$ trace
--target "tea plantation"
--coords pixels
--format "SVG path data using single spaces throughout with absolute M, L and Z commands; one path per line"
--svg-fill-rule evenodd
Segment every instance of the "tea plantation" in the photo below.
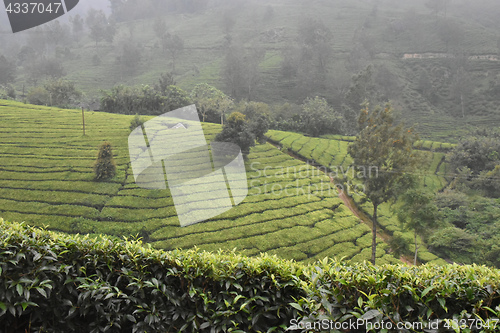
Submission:
M 250 195 L 238 206 L 208 221 L 181 228 L 168 190 L 148 190 L 139 188 L 134 181 L 129 161 L 127 141 L 131 116 L 91 112 L 85 112 L 86 135 L 82 135 L 82 110 L 68 110 L 28 105 L 7 101 L 0 101 L 0 216 L 11 221 L 17 221 L 72 234 L 106 234 L 119 237 L 140 237 L 157 248 L 169 250 L 178 248 L 187 249 L 197 247 L 204 250 L 235 249 L 245 255 L 257 255 L 264 252 L 299 261 L 313 261 L 327 256 L 362 261 L 370 258 L 370 228 L 353 215 L 340 199 L 329 178 L 315 168 L 286 154 L 270 144 L 253 147 L 246 163 Z M 345 164 L 349 161 L 346 155 L 347 142 L 342 140 L 314 139 L 323 141 L 317 145 L 311 143 L 298 150 L 302 154 L 309 152 L 320 162 Z M 108 182 L 94 182 L 93 166 L 99 144 L 108 140 L 113 147 L 118 174 Z M 388 246 L 381 241 L 377 251 L 378 263 L 392 263 L 397 261 L 389 252 Z M 209 142 L 221 130 L 218 124 L 202 124 Z M 421 251 L 428 261 L 440 260 L 428 252 Z M 295 148 L 306 143 L 309 137 L 292 142 Z M 326 150 L 323 143 L 330 146 Z
M 356 191 L 358 172 L 367 173 L 371 170 L 362 170 L 351 166 L 352 160 L 347 152 L 349 143 L 353 141 L 355 137 L 343 136 L 327 136 L 323 138 L 315 138 L 296 133 L 270 130 L 267 134 L 271 140 L 290 153 L 310 162 L 321 165 L 336 181 L 357 203 L 357 206 L 363 210 L 364 214 L 368 216 L 372 210 L 371 203 L 362 201 L 363 195 L 362 191 Z M 445 152 L 454 146 L 444 143 L 428 141 L 417 141 L 415 147 L 422 150 L 425 168 L 419 171 L 423 185 L 433 191 L 438 191 L 447 185 L 447 177 L 451 171 L 445 160 Z M 384 231 L 391 235 L 398 235 L 406 239 L 408 243 L 412 244 L 412 232 L 404 231 L 394 212 L 393 203 L 385 203 L 380 206 L 378 221 Z M 418 256 L 419 260 L 423 262 L 435 261 L 441 263 L 445 263 L 435 255 L 430 253 L 421 243 Z M 414 245 L 410 245 L 410 249 L 414 252 Z

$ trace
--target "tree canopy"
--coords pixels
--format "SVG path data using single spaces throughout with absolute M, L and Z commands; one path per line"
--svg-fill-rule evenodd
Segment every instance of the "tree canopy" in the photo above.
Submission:
M 98 42 L 104 40 L 111 43 L 113 40 L 116 33 L 116 28 L 114 22 L 109 20 L 108 19 L 105 14 L 102 10 L 96 10 L 91 8 L 87 14 L 86 20 L 86 24 L 90 31 L 90 37 L 95 41 L 97 46 Z
M 223 124 L 224 115 L 233 105 L 232 99 L 216 88 L 205 83 L 202 83 L 195 86 L 190 95 L 191 100 L 195 103 L 199 112 L 203 122 L 208 121 L 216 122 L 214 115 L 220 115 L 221 123 Z
M 14 62 L 8 60 L 5 56 L 1 55 L 0 56 L 0 85 L 4 85 L 10 83 L 12 83 L 15 79 L 15 75 L 16 71 L 15 69 Z
M 349 147 L 349 153 L 353 159 L 353 167 L 358 168 L 362 167 L 368 170 L 377 170 L 376 175 L 371 174 L 361 179 L 364 186 L 364 193 L 366 197 L 373 205 L 373 216 L 372 261 L 375 265 L 377 218 L 377 211 L 380 204 L 395 198 L 415 182 L 411 173 L 417 164 L 418 158 L 412 147 L 417 138 L 412 128 L 406 128 L 402 123 L 397 123 L 394 117 L 392 105 L 388 104 L 384 107 L 376 106 L 372 111 L 366 102 L 357 121 L 360 132 L 353 143 Z
M 234 112 L 229 115 L 226 122 L 223 127 L 223 130 L 216 137 L 215 141 L 227 142 L 231 142 L 237 144 L 241 149 L 243 156 L 247 156 L 249 153 L 251 147 L 255 145 L 255 137 L 251 131 L 250 126 L 245 116 L 241 113 L 237 112 Z
M 308 98 L 303 105 L 303 111 L 300 117 L 303 129 L 303 131 L 313 136 L 317 136 L 325 134 L 341 134 L 343 127 L 343 117 L 338 113 L 334 111 L 332 107 L 328 105 L 327 101 L 323 98 L 316 96 L 314 99 Z

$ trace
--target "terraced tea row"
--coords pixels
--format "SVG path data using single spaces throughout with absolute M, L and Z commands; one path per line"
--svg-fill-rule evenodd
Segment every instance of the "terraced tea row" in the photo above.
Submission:
M 331 135 L 326 138 L 317 138 L 309 137 L 296 133 L 277 131 L 271 130 L 267 134 L 270 140 L 279 144 L 282 148 L 287 149 L 312 163 L 319 164 L 328 168 L 335 177 L 346 176 L 356 169 L 349 169 L 352 162 L 347 150 L 349 143 L 353 141 L 354 137 L 333 136 Z M 441 152 L 430 152 L 423 149 L 422 153 L 424 156 L 426 166 L 420 173 L 424 182 L 434 190 L 441 188 L 446 184 L 445 176 L 447 176 L 448 168 L 448 164 L 444 162 L 445 154 Z M 430 142 L 430 147 L 443 147 L 443 143 L 427 141 L 419 141 L 415 146 L 420 146 L 422 142 Z M 446 147 L 451 147 L 451 144 L 446 144 Z
M 212 250 L 236 248 L 250 256 L 264 251 L 295 260 L 311 260 L 333 255 L 355 260 L 370 259 L 369 228 L 355 217 L 339 198 L 336 189 L 331 186 L 329 178 L 315 168 L 288 155 L 269 144 L 253 147 L 246 163 L 249 190 L 247 198 L 239 205 L 223 214 L 204 222 L 181 228 L 169 190 L 150 190 L 137 187 L 130 166 L 128 151 L 129 125 L 132 117 L 94 112 L 85 113 L 86 135 L 82 136 L 81 111 L 41 107 L 2 101 L 0 108 L 0 216 L 13 221 L 21 221 L 69 233 L 106 233 L 121 237 L 138 235 L 155 246 L 167 249 L 196 247 Z M 99 144 L 108 140 L 112 145 L 118 174 L 108 182 L 94 182 L 93 165 Z M 346 164 L 347 142 L 327 140 L 333 149 L 326 150 L 312 142 L 302 147 L 301 154 L 310 154 L 318 160 Z M 202 124 L 206 138 L 210 142 L 220 130 L 220 125 Z M 381 242 L 378 254 L 381 263 L 397 261 L 388 253 L 388 247 Z M 195 172 L 197 159 L 182 161 L 184 168 Z M 201 193 L 211 194 L 211 187 L 200 187 Z M 293 144 L 298 147 L 307 141 L 302 138 Z
M 352 161 L 347 151 L 347 145 L 355 138 L 351 137 L 331 136 L 327 138 L 314 138 L 295 133 L 276 131 L 269 131 L 267 134 L 270 139 L 278 144 L 285 150 L 290 150 L 291 154 L 296 154 L 314 164 L 319 164 L 321 169 L 325 171 L 343 187 L 363 211 L 367 217 L 372 210 L 371 204 L 365 201 L 362 191 L 356 191 L 356 184 L 360 184 L 358 170 L 351 165 Z M 447 185 L 448 165 L 445 161 L 445 153 L 432 152 L 425 150 L 423 151 L 425 167 L 419 173 L 424 186 L 433 191 L 438 191 Z M 392 235 L 402 236 L 407 239 L 408 243 L 412 244 L 412 233 L 403 229 L 394 212 L 394 208 L 391 203 L 385 203 L 380 206 L 379 211 L 378 223 L 388 232 Z M 422 245 L 419 251 L 419 259 L 424 262 L 432 261 L 443 263 L 441 259 L 428 251 Z M 433 143 L 428 147 L 444 147 L 439 143 Z M 351 186 L 346 186 L 345 181 L 351 184 Z M 410 249 L 413 251 L 414 246 L 410 245 Z

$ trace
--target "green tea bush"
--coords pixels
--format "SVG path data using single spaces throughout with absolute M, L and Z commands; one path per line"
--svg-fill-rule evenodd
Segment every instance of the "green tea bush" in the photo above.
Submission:
M 419 149 L 421 149 L 424 141 L 422 140 L 417 140 L 416 142 L 415 140 L 414 147 L 414 148 Z
M 393 327 L 400 323 L 420 323 L 423 329 L 415 330 L 420 333 L 432 325 L 442 331 L 469 332 L 497 332 L 500 312 L 499 281 L 500 271 L 482 266 L 434 265 L 415 266 L 391 265 L 373 266 L 367 263 L 354 264 L 335 261 L 329 261 L 325 259 L 309 272 L 316 278 L 307 284 L 308 296 L 291 305 L 299 310 L 303 325 L 320 320 L 332 320 L 339 323 L 349 323 L 361 321 L 365 323 L 365 332 L 382 332 L 383 330 L 368 329 L 366 323 L 392 323 Z M 470 323 L 460 329 L 459 322 Z M 397 332 L 393 328 L 384 332 Z
M 280 143 L 286 148 L 291 148 L 294 141 L 295 141 L 303 137 L 301 134 L 294 133 L 294 134 L 288 136 L 283 139 Z
M 99 240 L 88 237 L 61 235 L 17 224 L 7 223 L 0 219 L 0 321 L 4 332 L 163 332 L 231 332 L 266 331 L 272 327 L 283 329 L 296 312 L 288 303 L 305 294 L 300 289 L 297 277 L 302 275 L 299 265 L 269 256 L 251 259 L 229 254 L 211 254 L 195 250 L 184 252 L 164 252 L 142 247 L 138 242 L 118 241 L 104 236 Z
M 173 206 L 173 201 L 166 198 L 148 198 L 133 196 L 122 195 L 118 195 L 111 198 L 107 203 L 107 207 L 120 208 L 133 208 L 152 209 L 167 208 Z
M 495 332 L 500 312 L 500 270 L 483 266 L 433 265 L 428 264 L 423 266 L 389 265 L 374 266 L 367 262 L 357 263 L 327 258 L 304 265 L 267 255 L 251 258 L 232 253 L 213 254 L 197 250 L 165 252 L 146 247 L 142 243 L 103 236 L 96 237 L 59 234 L 20 224 L 6 222 L 0 219 L 0 329 L 4 332 L 262 332 L 284 332 L 294 321 L 302 326 L 325 319 L 340 323 L 364 323 L 356 331 L 371 332 L 367 325 L 381 322 L 406 323 L 438 324 L 441 330 L 447 327 L 460 333 L 460 328 L 454 324 L 465 320 L 476 327 L 462 332 Z M 322 252 L 343 253 L 344 247 L 350 247 L 353 255 L 357 251 L 352 243 L 340 243 Z M 392 261 L 381 247 L 376 255 L 383 261 Z M 354 257 L 370 257 L 368 248 Z M 289 251 L 299 251 L 291 246 Z
M 297 140 L 293 141 L 291 147 L 294 152 L 299 152 L 311 139 L 311 138 L 304 136 L 300 135 Z
M 112 221 L 139 222 L 145 220 L 153 218 L 165 218 L 172 217 L 176 216 L 175 208 L 172 206 L 169 207 L 152 209 L 136 209 L 124 208 L 104 207 L 101 213 L 101 218 Z
M 275 130 L 271 130 L 267 132 L 268 139 L 269 137 L 272 141 L 276 141 L 278 142 L 280 141 L 291 134 L 290 132 L 279 131 Z
M 431 141 L 424 140 L 422 146 L 422 148 L 427 149 L 431 150 L 430 149 L 432 148 L 433 144 L 433 142 Z
M 352 242 L 354 243 L 357 239 L 361 237 L 368 232 L 370 231 L 368 230 L 363 228 L 355 227 L 350 229 L 342 230 L 334 234 L 335 236 L 335 240 L 337 243 L 346 242 Z
M 312 153 L 315 148 L 320 144 L 319 139 L 315 138 L 311 139 L 309 139 L 297 152 L 303 156 L 312 156 Z

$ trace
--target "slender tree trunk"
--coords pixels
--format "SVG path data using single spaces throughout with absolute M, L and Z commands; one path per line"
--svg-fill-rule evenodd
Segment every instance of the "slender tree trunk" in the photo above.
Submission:
M 461 100 L 462 116 L 464 119 L 465 117 L 465 111 L 464 104 L 463 93 L 461 92 L 460 96 Z
M 375 266 L 376 258 L 376 254 L 377 230 L 377 214 L 378 204 L 374 204 L 373 207 L 373 218 L 372 237 L 372 255 L 371 261 Z
M 415 229 L 414 231 L 414 238 L 415 248 L 414 263 L 415 267 L 417 263 L 417 255 L 418 251 L 417 240 L 417 233 Z

